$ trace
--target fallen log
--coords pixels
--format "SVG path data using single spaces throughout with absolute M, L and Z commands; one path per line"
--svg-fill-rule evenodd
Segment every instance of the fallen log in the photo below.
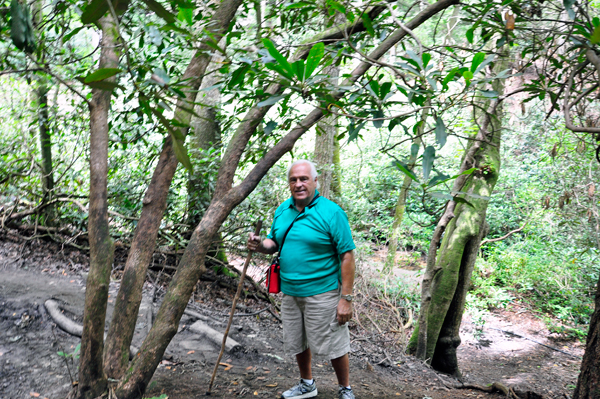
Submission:
M 224 335 L 221 333 L 213 329 L 201 321 L 197 321 L 188 328 L 192 331 L 196 333 L 204 336 L 219 346 L 222 344 L 223 339 Z M 237 342 L 231 338 L 228 338 L 225 345 L 225 351 L 230 352 L 242 348 L 242 345 Z

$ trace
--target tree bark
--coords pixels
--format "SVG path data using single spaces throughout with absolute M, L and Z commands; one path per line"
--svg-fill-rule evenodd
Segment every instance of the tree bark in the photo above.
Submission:
M 409 342 L 408 350 L 421 359 L 430 361 L 434 369 L 456 376 L 460 376 L 456 354 L 456 349 L 460 343 L 459 331 L 467 292 L 478 249 L 487 229 L 485 219 L 489 198 L 498 179 L 500 168 L 500 148 L 502 123 L 502 106 L 497 98 L 484 105 L 485 114 L 475 120 L 480 120 L 480 128 L 475 141 L 471 141 L 461 165 L 461 173 L 473 167 L 477 169 L 472 175 L 457 177 L 452 192 L 454 196 L 463 191 L 471 195 L 461 196 L 472 205 L 450 201 L 436 228 L 430 245 L 427 266 L 422 285 L 421 311 L 419 317 L 419 322 Z M 509 59 L 505 54 L 496 63 L 494 69 L 498 71 L 506 68 Z M 494 82 L 493 87 L 500 97 L 504 93 L 504 82 L 499 80 Z
M 172 138 L 169 136 L 165 141 L 158 163 L 144 198 L 142 212 L 134 236 L 125 267 L 119 291 L 116 298 L 115 307 L 107 338 L 107 345 L 104 357 L 104 367 L 108 376 L 114 379 L 121 379 L 129 360 L 129 348 L 134 334 L 136 318 L 141 301 L 143 284 L 156 243 L 159 227 L 165 210 L 168 191 L 178 163 L 173 148 Z M 178 101 L 175 115 L 178 121 L 185 125 L 190 125 L 192 114 L 186 110 L 192 107 L 210 59 L 211 47 L 204 41 L 188 65 L 182 79 L 190 81 L 190 88 L 186 95 L 186 99 Z M 205 40 L 213 40 L 218 43 L 233 19 L 242 0 L 224 0 L 214 14 L 211 25 L 213 36 Z M 184 138 L 188 130 L 182 128 Z
M 321 109 L 315 109 L 308 115 L 270 150 L 265 155 L 238 186 L 232 187 L 233 177 L 241 156 L 251 136 L 251 128 L 256 126 L 266 112 L 258 108 L 253 108 L 241 123 L 246 127 L 237 131 L 231 140 L 220 167 L 217 189 L 210 205 L 201 221 L 194 231 L 158 312 L 155 323 L 132 364 L 121 379 L 116 391 L 117 396 L 121 399 L 132 399 L 144 392 L 171 339 L 177 331 L 180 319 L 186 307 L 197 280 L 205 270 L 204 259 L 208 248 L 214 236 L 229 213 L 251 193 L 268 170 L 286 153 L 292 149 L 295 142 L 324 116 Z M 457 2 L 457 0 L 441 0 L 427 8 L 407 24 L 410 29 L 414 29 L 440 11 Z M 395 44 L 406 36 L 406 31 L 400 29 L 394 32 L 368 56 L 372 59 L 379 59 Z M 351 84 L 366 73 L 373 64 L 370 62 L 361 62 L 346 83 Z M 344 93 L 334 93 L 334 98 L 340 99 Z
M 396 265 L 396 261 L 395 261 L 398 244 L 400 228 L 403 218 L 406 206 L 406 200 L 409 189 L 412 183 L 412 179 L 407 175 L 405 175 L 398 199 L 395 208 L 395 213 L 388 248 L 388 255 L 386 261 L 386 270 L 391 271 Z M 411 145 L 416 145 L 420 147 L 422 143 L 421 137 L 425 128 L 429 114 L 429 108 L 426 108 L 422 110 L 421 119 L 422 123 L 419 127 L 418 132 Z M 408 164 L 409 169 L 413 170 L 416 164 L 417 156 L 419 154 L 411 154 Z M 427 107 L 430 105 L 429 99 L 426 103 Z
M 334 173 L 334 154 L 336 137 L 338 132 L 337 123 L 337 116 L 332 114 L 322 119 L 317 125 L 317 131 L 315 139 L 314 160 L 319 170 L 319 191 L 322 196 L 329 199 L 332 199 L 332 189 Z M 329 68 L 324 73 L 329 76 L 332 85 L 337 86 L 337 81 L 339 74 L 339 68 L 334 66 Z M 338 153 L 338 161 L 339 159 L 339 151 Z
M 49 88 L 47 79 L 42 76 L 38 76 L 35 80 L 37 86 L 35 90 L 35 96 L 37 100 L 39 136 L 40 141 L 41 169 L 41 175 L 43 198 L 44 201 L 50 201 L 54 187 L 54 183 L 52 155 L 52 146 L 49 126 L 48 95 Z M 33 3 L 33 17 L 36 30 L 43 21 L 43 4 L 40 0 Z M 55 205 L 50 205 L 43 210 L 45 217 L 45 224 L 52 224 L 55 218 Z M 43 63 L 43 54 L 41 58 Z
M 600 277 L 596 286 L 595 303 L 595 308 L 590 321 L 590 326 L 587 337 L 586 343 L 586 347 L 576 388 L 573 395 L 573 399 L 600 399 Z
M 219 88 L 215 87 L 207 91 L 206 89 L 216 85 L 221 77 L 217 71 L 224 58 L 216 53 L 212 58 L 196 98 L 195 111 L 197 115 L 192 117 L 190 128 L 191 132 L 188 147 L 188 152 L 195 171 L 189 174 L 188 186 L 188 211 L 187 224 L 191 226 L 197 226 L 201 219 L 203 211 L 209 206 L 212 193 L 209 182 L 213 179 L 212 173 L 217 171 L 216 166 L 209 169 L 200 161 L 208 157 L 215 157 L 217 154 L 212 154 L 207 150 L 220 147 L 221 131 L 218 115 L 221 96 Z
M 88 235 L 90 246 L 90 267 L 86 287 L 79 373 L 78 398 L 89 399 L 98 397 L 106 390 L 107 379 L 102 366 L 105 321 L 111 266 L 113 261 L 114 245 L 109 233 L 107 193 L 108 159 L 108 114 L 110 106 L 111 92 L 97 89 L 92 89 L 92 101 L 89 103 L 90 113 L 90 181 Z M 99 20 L 102 32 L 99 68 L 118 68 L 119 56 L 116 50 L 118 34 L 115 22 L 110 15 Z M 113 82 L 117 79 L 114 77 L 106 80 Z

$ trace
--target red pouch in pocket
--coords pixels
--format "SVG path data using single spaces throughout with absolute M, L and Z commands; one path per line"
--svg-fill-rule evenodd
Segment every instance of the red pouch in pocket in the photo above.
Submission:
M 271 264 L 267 270 L 266 281 L 266 287 L 268 292 L 274 294 L 279 293 L 281 285 L 280 276 L 280 268 L 279 263 L 277 258 Z

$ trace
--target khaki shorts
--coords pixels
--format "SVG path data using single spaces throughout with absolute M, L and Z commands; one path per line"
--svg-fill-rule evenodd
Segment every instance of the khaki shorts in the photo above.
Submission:
M 350 345 L 349 332 L 347 323 L 341 326 L 337 323 L 337 307 L 340 296 L 339 288 L 328 292 L 309 297 L 292 297 L 284 294 L 282 301 L 283 341 L 286 353 L 293 355 L 301 353 L 310 347 L 312 355 L 319 357 L 325 357 L 329 359 L 337 359 L 350 351 Z

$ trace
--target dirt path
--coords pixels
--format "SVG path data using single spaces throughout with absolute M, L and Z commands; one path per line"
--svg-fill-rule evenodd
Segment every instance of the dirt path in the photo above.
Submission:
M 69 359 L 59 356 L 58 352 L 71 353 L 80 341 L 55 326 L 43 307 L 45 299 L 53 298 L 60 302 L 68 315 L 80 323 L 83 311 L 85 274 L 81 270 L 86 258 L 77 251 L 60 250 L 52 244 L 34 243 L 24 244 L 0 239 L 0 399 L 43 398 L 65 398 L 71 387 L 70 372 L 76 380 L 76 365 Z M 500 330 L 509 331 L 576 355 L 582 356 L 582 345 L 572 342 L 559 344 L 548 339 L 548 333 L 542 323 L 523 309 L 515 307 L 509 311 L 496 312 L 486 322 L 483 334 L 475 340 L 473 326 L 467 316 L 463 323 L 463 343 L 459 348 L 459 361 L 467 383 L 486 385 L 496 381 L 550 398 L 568 398 L 576 381 L 580 361 L 576 358 Z M 221 366 L 212 394 L 216 398 L 255 397 L 275 398 L 297 380 L 295 363 L 283 353 L 280 325 L 268 312 L 259 315 L 236 318 L 231 336 L 242 344 L 243 349 L 225 356 L 223 362 L 231 366 Z M 443 385 L 457 383 L 445 376 L 440 376 L 393 345 L 394 339 L 385 335 L 379 336 L 354 338 L 351 359 L 351 381 L 358 398 L 500 398 L 500 394 L 488 394 L 477 390 L 449 389 Z M 171 399 L 204 397 L 219 347 L 191 330 L 189 326 L 197 319 L 184 316 L 178 333 L 170 344 L 145 397 L 159 396 L 164 393 Z M 208 282 L 199 290 L 193 310 L 205 316 L 214 329 L 224 331 L 232 291 L 218 288 L 218 284 Z M 319 388 L 319 398 L 335 398 L 337 390 L 333 370 L 327 361 L 315 360 L 314 372 Z M 139 317 L 134 344 L 138 346 L 146 329 L 145 318 Z M 250 309 L 260 309 L 263 305 L 249 298 L 243 303 Z M 119 287 L 116 280 L 109 288 L 113 297 Z M 360 332 L 353 326 L 355 337 Z

